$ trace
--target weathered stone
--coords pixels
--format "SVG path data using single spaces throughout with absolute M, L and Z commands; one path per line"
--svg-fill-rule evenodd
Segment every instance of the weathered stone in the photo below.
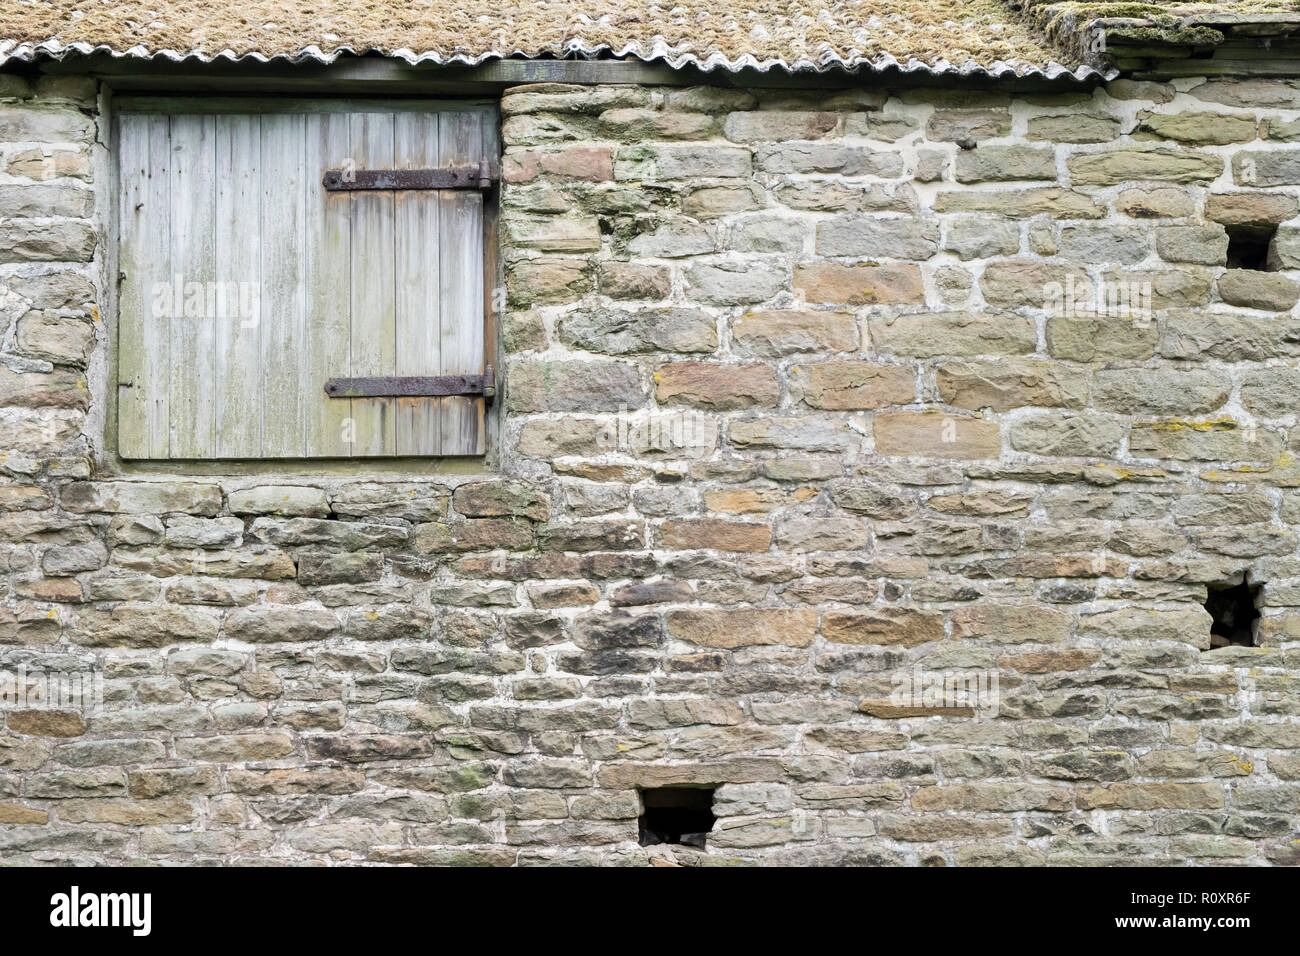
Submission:
M 663 547 L 679 549 L 708 548 L 726 551 L 767 551 L 771 541 L 771 531 L 767 525 L 710 518 L 706 519 L 686 519 L 664 522 L 660 529 L 659 540 Z
M 512 363 L 508 372 L 507 409 L 514 412 L 535 412 L 616 410 L 620 407 L 637 408 L 644 404 L 645 398 L 636 368 L 624 363 L 608 361 L 550 361 L 529 360 Z
M 1150 243 L 1145 231 L 1139 227 L 1111 224 L 1106 226 L 1090 223 L 1062 227 L 1058 253 L 1064 257 L 1078 262 L 1092 264 L 1111 263 L 1134 264 L 1146 258 Z
M 943 810 L 992 811 L 1011 812 L 1029 810 L 1038 810 L 1059 812 L 1073 809 L 1072 793 L 1066 788 L 1016 782 L 1001 783 L 950 784 L 942 786 L 920 788 L 912 797 L 912 806 L 918 809 L 938 811 Z
M 1135 322 L 1132 318 L 1073 314 L 1049 316 L 1046 326 L 1046 341 L 1049 354 L 1054 358 L 1085 362 L 1148 358 L 1155 353 L 1159 332 L 1155 322 Z
M 233 610 L 224 622 L 223 633 L 234 639 L 258 643 L 303 642 L 323 639 L 334 635 L 338 630 L 339 624 L 335 615 L 330 611 L 306 608 L 258 606 Z
M 793 518 L 782 522 L 775 537 L 776 544 L 784 551 L 794 550 L 798 552 L 838 550 L 848 550 L 865 551 L 871 547 L 871 529 L 869 524 L 863 521 L 836 517 L 832 518 Z
M 232 735 L 203 737 L 181 737 L 176 740 L 176 749 L 178 756 L 200 762 L 239 763 L 281 758 L 293 753 L 293 740 L 287 733 L 249 733 Z
M 57 576 L 70 575 L 86 571 L 96 570 L 106 565 L 108 557 L 106 549 L 97 540 L 83 545 L 58 546 L 50 548 L 44 553 L 41 563 L 42 570 L 48 575 Z
M 641 232 L 628 243 L 628 251 L 636 256 L 666 258 L 678 258 L 715 252 L 719 249 L 718 231 L 715 225 L 687 220 L 666 222 L 652 231 Z
M 939 229 L 937 223 L 909 218 L 881 218 L 850 215 L 824 221 L 817 226 L 815 251 L 821 256 L 852 257 L 886 255 L 892 258 L 918 260 L 929 259 L 938 249 Z
M 1020 243 L 1019 230 L 1015 223 L 971 216 L 958 218 L 949 222 L 945 233 L 943 248 L 955 253 L 964 260 L 1013 255 L 1018 252 Z
M 1061 143 L 1095 143 L 1108 142 L 1118 137 L 1121 123 L 1111 115 L 1072 112 L 1066 115 L 1041 116 L 1029 117 L 1027 129 L 1027 139 L 1035 141 L 1045 141 Z
M 1196 85 L 1189 90 L 1189 95 L 1201 100 L 1234 107 L 1269 107 L 1287 109 L 1300 108 L 1300 94 L 1294 81 L 1282 79 L 1254 78 L 1234 78 L 1228 79 L 1215 79 Z
M 188 482 L 151 482 L 101 481 L 74 483 L 62 489 L 61 500 L 64 508 L 75 513 L 103 512 L 112 513 L 169 513 L 180 512 L 204 516 L 214 516 L 222 507 L 221 491 L 218 485 Z
M 1234 153 L 1232 161 L 1233 181 L 1238 185 L 1262 187 L 1300 184 L 1300 149 L 1280 150 L 1240 152 Z
M 667 267 L 634 263 L 607 262 L 600 265 L 597 282 L 600 293 L 614 299 L 625 300 L 658 300 L 667 298 L 671 292 L 671 272 Z
M 16 330 L 16 341 L 20 352 L 24 355 L 49 361 L 57 365 L 84 366 L 95 341 L 95 333 L 93 323 L 85 318 L 64 316 L 49 312 L 32 310 L 19 320 Z
M 941 614 L 914 609 L 890 607 L 852 612 L 828 612 L 822 616 L 822 633 L 826 640 L 834 643 L 868 645 L 899 645 L 910 647 L 944 639 L 943 618 Z
M 669 636 L 705 647 L 734 648 L 759 645 L 783 645 L 795 647 L 805 647 L 815 639 L 817 628 L 817 615 L 815 611 L 788 610 L 748 610 L 718 611 L 676 610 L 667 614 L 667 625 Z
M 333 513 L 345 517 L 393 517 L 417 521 L 425 521 L 446 516 L 446 489 L 436 484 L 425 482 L 383 482 L 359 481 L 345 484 L 337 488 L 330 496 L 330 508 Z
M 8 729 L 14 733 L 42 737 L 72 737 L 82 735 L 86 730 L 86 721 L 82 715 L 74 711 L 37 709 L 8 711 L 7 720 Z
M 374 547 L 399 547 L 405 544 L 410 536 L 406 527 L 402 525 L 362 522 L 346 522 L 309 518 L 282 518 L 258 517 L 247 530 L 246 538 L 278 546 L 320 545 L 350 551 Z
M 1213 193 L 1206 196 L 1205 214 L 1208 219 L 1227 225 L 1267 226 L 1288 220 L 1300 213 L 1300 199 L 1284 193 L 1267 193 L 1248 191 L 1232 193 Z
M 703 186 L 691 189 L 683 198 L 681 207 L 683 214 L 702 220 L 715 219 L 732 214 L 756 210 L 764 207 L 764 199 L 762 191 L 756 184 L 746 183 L 739 185 L 723 185 Z
M 971 150 L 958 151 L 956 162 L 956 178 L 958 182 L 969 183 L 988 181 L 1021 180 L 1057 180 L 1054 150 L 1049 147 L 1017 146 L 999 146 L 993 145 Z
M 1000 429 L 996 422 L 975 418 L 932 412 L 897 411 L 876 414 L 873 426 L 877 454 L 907 457 L 958 458 L 997 458 L 1000 454 Z
M 907 315 L 873 317 L 869 321 L 870 339 L 878 352 L 927 358 L 946 355 L 967 356 L 1028 353 L 1034 351 L 1037 343 L 1036 329 L 1031 319 L 1011 314 L 979 312 L 939 312 Z
M 1121 149 L 1108 152 L 1076 154 L 1066 161 L 1066 165 L 1073 185 L 1116 185 L 1131 181 L 1158 181 L 1180 183 L 1207 182 L 1214 180 L 1223 172 L 1224 164 L 1220 157 L 1202 153 L 1156 149 Z
M 1173 610 L 1156 610 L 1145 608 L 1129 608 L 1080 616 L 1078 632 L 1081 637 L 1093 634 L 1105 638 L 1156 641 L 1179 641 L 1201 649 L 1208 649 L 1211 619 L 1208 613 L 1199 607 Z
M 489 517 L 521 517 L 544 522 L 550 515 L 550 498 L 533 487 L 520 482 L 502 481 L 489 481 L 464 484 L 457 487 L 452 498 L 452 503 L 457 513 L 470 518 Z
M 583 146 L 568 146 L 557 149 L 529 149 L 508 152 L 503 160 L 502 177 L 507 183 L 524 183 L 532 181 L 542 176 L 589 181 L 609 180 L 613 178 L 613 164 L 612 153 L 608 147 Z
M 757 152 L 758 167 L 767 172 L 780 174 L 837 173 L 847 176 L 870 176 L 893 177 L 900 175 L 903 170 L 902 156 L 898 153 L 880 151 L 864 146 L 852 146 L 837 142 L 810 142 L 784 141 L 777 144 L 761 146 Z
M 813 139 L 826 135 L 837 127 L 837 118 L 835 114 L 826 112 L 803 112 L 772 110 L 731 113 L 724 122 L 723 131 L 725 137 L 735 142 L 782 142 Z
M 804 311 L 782 310 L 769 312 L 749 312 L 733 320 L 731 327 L 733 347 L 744 354 L 756 357 L 772 358 L 797 353 L 831 351 L 851 351 L 857 349 L 859 337 L 856 319 L 851 313 L 831 311 Z
M 19 151 L 12 154 L 5 168 L 11 176 L 40 181 L 68 177 L 89 181 L 92 176 L 92 165 L 89 151 L 85 148 L 61 148 L 46 146 L 40 148 Z
M 381 555 L 361 552 L 339 554 L 304 554 L 299 557 L 298 581 L 305 586 L 318 586 L 345 583 L 357 583 L 380 580 L 383 570 L 383 560 Z
M 1221 145 L 1250 141 L 1256 138 L 1257 129 L 1254 118 L 1232 114 L 1209 112 L 1194 112 L 1160 113 L 1145 111 L 1139 114 L 1139 127 L 1134 139 L 1167 139 L 1194 146 Z
M 887 212 L 915 214 L 920 207 L 915 190 L 910 183 L 856 183 L 792 181 L 776 186 L 775 197 L 790 209 L 835 212 Z
M 1225 804 L 1223 788 L 1219 784 L 1205 783 L 1146 783 L 1134 784 L 1116 783 L 1109 786 L 1081 789 L 1077 796 L 1079 809 L 1128 809 L 1147 810 L 1159 808 L 1172 809 L 1209 809 L 1222 808 Z
M 90 139 L 95 127 L 91 118 L 75 109 L 44 104 L 34 105 L 0 105 L 0 142 L 37 142 L 46 143 L 77 142 Z
M 1266 262 L 1267 268 L 1271 270 L 1288 270 L 1300 268 L 1300 230 L 1294 227 L 1284 226 L 1277 230 L 1269 247 Z
M 734 305 L 759 303 L 770 299 L 789 284 L 789 272 L 783 264 L 775 261 L 753 258 L 745 260 L 723 259 L 712 262 L 694 262 L 687 269 L 685 274 L 688 297 L 703 303 L 715 305 Z
M 839 361 L 801 365 L 792 370 L 792 384 L 799 388 L 804 402 L 812 408 L 843 410 L 880 408 L 888 405 L 909 403 L 915 399 L 915 373 L 911 367 L 903 365 L 887 365 L 870 362 Z
M 535 249 L 542 252 L 565 253 L 595 252 L 601 248 L 600 226 L 594 217 L 555 216 L 533 217 L 511 216 L 505 220 L 506 241 L 520 249 Z
M 732 217 L 722 232 L 724 250 L 743 253 L 796 255 L 802 253 L 806 247 L 810 224 L 801 219 L 779 214 L 764 215 L 760 214 L 738 218 Z
M 1185 262 L 1206 265 L 1222 265 L 1226 263 L 1228 248 L 1228 235 L 1221 226 L 1169 226 L 1156 231 L 1157 251 L 1161 258 L 1170 262 Z
M 1045 215 L 1060 219 L 1099 219 L 1105 217 L 1105 209 L 1094 199 L 1086 194 L 1056 187 L 1038 187 L 1012 190 L 945 191 L 939 193 L 934 202 L 934 212 L 939 213 L 964 213 L 1025 218 Z
M 1087 401 L 1088 383 L 1082 375 L 1051 362 L 1028 359 L 1013 358 L 981 362 L 946 362 L 937 368 L 936 379 L 940 396 L 947 404 L 970 409 L 991 408 L 997 412 L 1023 406 L 1056 407 L 1080 407 Z
M 1281 441 L 1275 432 L 1240 426 L 1237 422 L 1223 417 L 1209 420 L 1182 420 L 1146 422 L 1134 422 L 1129 439 L 1130 450 L 1134 455 L 1181 460 L 1253 461 L 1272 461 L 1281 451 Z
M 956 637 L 991 641 L 997 643 L 1057 643 L 1067 640 L 1070 635 L 1070 621 L 1064 614 L 1049 607 L 1030 605 L 996 605 L 979 604 L 954 610 L 952 617 L 952 636 Z
M 196 608 L 128 602 L 119 605 L 110 611 L 81 610 L 76 624 L 68 635 L 73 642 L 86 646 L 151 648 L 165 646 L 181 641 L 213 642 L 217 637 L 220 624 L 219 619 L 213 612 Z
M 47 222 L 41 219 L 13 219 L 6 222 L 5 230 L 0 233 L 0 263 L 43 262 L 91 262 L 97 245 L 97 235 L 91 223 L 79 220 L 58 220 Z
M 926 127 L 926 137 L 933 141 L 948 141 L 963 144 L 1006 135 L 1010 131 L 1011 117 L 1007 111 L 998 109 L 939 109 L 933 113 Z
M 719 123 L 715 117 L 700 113 L 678 112 L 661 112 L 639 108 L 620 108 L 606 111 L 600 115 L 600 129 L 610 137 L 629 142 L 635 142 L 647 139 L 690 140 L 708 139 L 717 130 Z
M 1123 190 L 1116 198 L 1116 211 L 1137 219 L 1166 218 L 1179 218 L 1193 215 L 1195 208 L 1191 195 L 1186 189 L 1170 186 L 1140 186 Z
M 1067 267 L 1030 260 L 1006 260 L 992 263 L 987 266 L 980 281 L 980 289 L 989 304 L 997 307 L 1051 309 L 1064 295 L 1067 288 L 1091 289 L 1091 282 L 1086 273 L 1076 267 Z
M 681 180 L 717 177 L 736 178 L 747 177 L 751 171 L 751 154 L 747 148 L 690 145 L 653 147 L 641 146 L 623 148 L 616 152 L 614 174 L 616 180 L 646 179 Z
M 676 362 L 659 366 L 653 376 L 656 387 L 656 399 L 662 403 L 678 403 L 713 409 L 732 409 L 753 406 L 774 406 L 780 396 L 780 386 L 770 366 L 760 363 L 740 365 L 697 362 Z
M 1009 436 L 1011 446 L 1016 450 L 1033 454 L 1056 457 L 1114 457 L 1126 432 L 1120 422 L 1098 416 L 1084 415 L 1060 415 L 1041 414 L 1017 419 L 1011 426 Z
M 323 517 L 330 512 L 324 491 L 318 488 L 299 486 L 258 486 L 229 492 L 228 499 L 229 510 L 236 515 L 259 515 L 266 514 L 298 516 Z
M 919 270 L 913 265 L 849 265 L 827 262 L 813 262 L 796 266 L 794 273 L 794 287 L 811 302 L 848 305 L 881 305 L 919 303 L 925 299 Z
M 1269 311 L 1289 311 L 1300 299 L 1300 283 L 1287 277 L 1273 273 L 1252 271 L 1244 269 L 1230 269 L 1219 277 L 1218 286 L 1219 294 L 1227 304 Z
M 1242 405 L 1251 412 L 1265 418 L 1277 418 L 1293 414 L 1296 407 L 1296 395 L 1300 394 L 1300 370 L 1284 367 L 1268 367 L 1246 373 L 1242 382 L 1240 394 Z
M 1129 413 L 1141 412 L 1160 415 L 1192 414 L 1211 411 L 1220 407 L 1226 402 L 1231 391 L 1231 382 L 1224 374 L 1196 369 L 1155 368 L 1148 369 L 1102 370 L 1094 375 L 1093 404 L 1099 409 Z

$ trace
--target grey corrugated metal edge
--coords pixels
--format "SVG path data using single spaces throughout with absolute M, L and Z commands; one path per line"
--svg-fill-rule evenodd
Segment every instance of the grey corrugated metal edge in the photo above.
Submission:
M 647 53 L 639 43 L 631 43 L 617 50 L 607 45 L 589 46 L 575 40 L 564 44 L 559 53 L 597 58 L 634 59 L 650 64 L 661 63 L 676 69 L 691 66 L 703 71 L 738 72 L 749 69 L 765 72 L 780 70 L 792 73 L 862 72 L 916 74 L 938 77 L 960 77 L 1071 80 L 1079 83 L 1115 77 L 1118 71 L 1101 71 L 1087 64 L 1071 69 L 1053 61 L 1041 66 L 1020 61 L 996 61 L 986 66 L 971 60 L 956 65 L 942 58 L 930 64 L 912 57 L 902 62 L 888 54 L 872 57 L 851 53 L 847 58 L 826 49 L 814 57 L 801 57 L 790 63 L 780 59 L 760 59 L 748 53 L 731 60 L 717 52 L 704 56 L 675 50 L 659 37 Z M 8 61 L 35 62 L 42 59 L 63 60 L 71 56 L 107 55 L 113 58 L 180 63 L 316 63 L 328 66 L 341 57 L 363 55 L 350 47 L 342 46 L 326 54 L 313 44 L 294 52 L 268 56 L 258 52 L 239 54 L 227 49 L 211 55 L 197 51 L 151 50 L 140 44 L 124 50 L 81 42 L 65 44 L 52 40 L 37 44 L 0 41 L 0 66 Z M 414 65 L 477 66 L 490 61 L 557 55 L 552 50 L 444 54 L 436 52 L 416 53 L 408 49 L 398 49 L 384 56 Z

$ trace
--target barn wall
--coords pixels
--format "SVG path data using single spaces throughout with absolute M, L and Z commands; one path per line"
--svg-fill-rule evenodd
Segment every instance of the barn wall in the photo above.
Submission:
M 92 82 L 0 77 L 0 472 L 0 665 L 10 674 L 93 675 L 103 707 L 7 706 L 0 741 L 0 856 L 9 861 L 646 862 L 650 855 L 706 863 L 1057 864 L 1123 861 L 1295 863 L 1300 779 L 1300 619 L 1297 272 L 1300 232 L 1283 224 L 1270 252 L 1277 271 L 1227 270 L 1228 225 L 1249 240 L 1300 214 L 1300 84 L 1279 80 L 1114 84 L 1097 93 L 809 92 L 534 86 L 503 96 L 501 396 L 495 457 L 476 474 L 380 473 L 364 462 L 309 476 L 294 470 L 164 473 L 119 465 L 108 442 L 112 323 L 105 213 L 113 205 L 103 111 Z M 708 850 L 637 846 L 638 787 L 718 785 Z M 1248 573 L 1265 587 L 1256 647 L 1212 647 L 1205 587 Z

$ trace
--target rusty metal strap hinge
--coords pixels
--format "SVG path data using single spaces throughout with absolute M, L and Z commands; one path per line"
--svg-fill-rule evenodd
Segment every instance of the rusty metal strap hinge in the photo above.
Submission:
M 425 397 L 465 396 L 482 396 L 489 405 L 496 395 L 495 372 L 489 364 L 482 375 L 395 376 L 332 378 L 325 383 L 325 393 L 332 398 Z
M 477 165 L 455 166 L 420 169 L 328 169 L 321 178 L 325 191 L 425 190 L 486 190 L 491 188 L 495 179 L 491 162 L 485 159 Z

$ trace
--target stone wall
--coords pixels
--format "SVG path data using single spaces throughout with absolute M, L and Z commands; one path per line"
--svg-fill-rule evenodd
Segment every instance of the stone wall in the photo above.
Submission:
M 530 86 L 503 95 L 502 252 L 507 276 L 499 462 L 478 476 L 375 475 L 362 462 L 331 477 L 162 475 L 118 467 L 105 443 L 111 316 L 102 316 L 109 190 L 105 118 L 91 82 L 0 77 L 0 423 L 1 663 L 5 669 L 103 674 L 103 710 L 8 707 L 0 740 L 0 860 L 402 863 L 703 862 L 930 864 L 1295 863 L 1300 786 L 1300 599 L 1297 273 L 1225 269 L 1229 251 L 1300 214 L 1300 84 L 1288 81 L 1116 82 L 1094 93 L 810 92 Z M 639 787 L 717 784 L 708 850 L 638 846 Z M 1248 572 L 1265 590 L 1256 646 L 1212 647 L 1205 587 Z M 1269 253 L 1273 269 L 1300 266 L 1300 230 L 1283 224 Z M 976 696 L 903 694 L 935 674 L 972 681 Z M 1089 313 L 1084 289 L 1116 294 Z

